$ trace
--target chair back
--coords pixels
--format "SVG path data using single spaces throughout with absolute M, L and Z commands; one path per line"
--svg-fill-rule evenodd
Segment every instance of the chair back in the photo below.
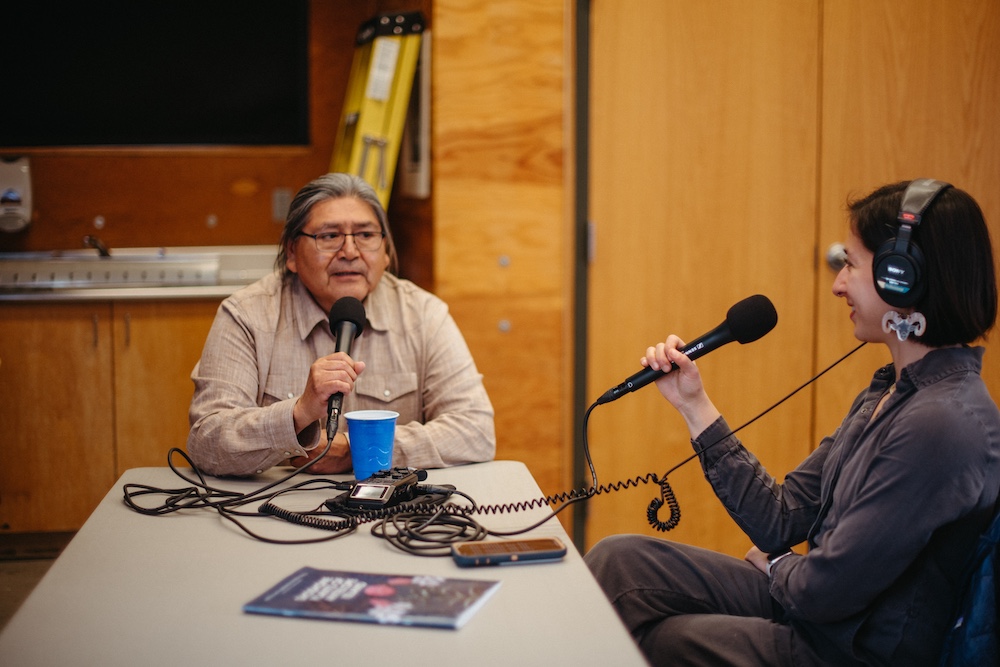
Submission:
M 979 539 L 974 556 L 967 569 L 963 591 L 953 624 L 947 635 L 940 663 L 941 667 L 980 667 L 1000 664 L 1000 652 L 997 634 L 997 601 L 1000 597 L 997 587 L 1000 582 L 998 567 L 1000 563 L 1000 513 L 995 512 L 989 528 Z

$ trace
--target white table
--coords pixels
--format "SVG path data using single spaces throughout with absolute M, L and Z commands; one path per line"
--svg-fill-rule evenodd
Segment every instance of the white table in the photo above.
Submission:
M 458 568 L 451 559 L 412 556 L 369 534 L 370 523 L 351 534 L 328 542 L 305 545 L 274 545 L 255 540 L 208 509 L 186 510 L 163 516 L 145 516 L 127 508 L 122 499 L 124 483 L 140 483 L 163 488 L 189 486 L 168 468 L 139 468 L 125 472 L 0 635 L 0 665 L 225 665 L 370 664 L 501 665 L 642 665 L 646 663 L 556 518 L 529 533 L 559 536 L 569 548 L 562 562 L 498 567 Z M 326 621 L 245 614 L 241 606 L 302 566 L 395 574 L 421 574 L 502 580 L 499 591 L 460 630 L 449 630 Z M 427 484 L 452 484 L 482 505 L 540 498 L 542 494 L 525 466 L 520 462 L 497 461 L 428 472 Z M 323 532 L 271 518 L 251 518 L 249 525 L 272 538 L 289 539 L 320 536 Z M 550 512 L 542 508 L 524 512 L 476 517 L 479 522 L 494 530 L 513 530 L 530 526 Z M 334 494 L 328 490 L 282 497 L 278 505 L 303 512 Z M 250 491 L 281 475 L 272 471 L 254 480 L 211 480 L 222 487 Z

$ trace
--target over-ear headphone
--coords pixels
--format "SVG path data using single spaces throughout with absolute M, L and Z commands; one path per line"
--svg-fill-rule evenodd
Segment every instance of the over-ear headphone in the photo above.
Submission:
M 914 230 L 920 224 L 922 217 L 938 195 L 952 185 L 933 179 L 916 179 L 911 182 L 905 191 L 897 218 L 900 226 L 896 236 L 883 243 L 875 254 L 873 262 L 873 274 L 876 290 L 883 301 L 892 306 L 903 308 L 913 305 L 921 298 L 926 290 L 926 281 L 923 277 L 924 271 L 924 257 L 922 251 L 911 238 Z

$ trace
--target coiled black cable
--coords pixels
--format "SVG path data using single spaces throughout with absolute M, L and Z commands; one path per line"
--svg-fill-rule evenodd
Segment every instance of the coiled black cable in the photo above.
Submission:
M 649 524 L 657 530 L 663 532 L 668 531 L 677 526 L 680 520 L 680 506 L 673 491 L 665 479 L 660 482 L 661 498 L 654 498 L 650 503 L 647 509 L 647 520 Z M 666 504 L 670 510 L 670 518 L 665 522 L 659 521 L 659 511 Z
M 357 526 L 357 521 L 352 518 L 346 518 L 330 519 L 312 514 L 296 512 L 279 507 L 269 500 L 260 506 L 258 510 L 261 514 L 273 516 L 295 524 L 331 531 L 345 531 L 353 532 Z

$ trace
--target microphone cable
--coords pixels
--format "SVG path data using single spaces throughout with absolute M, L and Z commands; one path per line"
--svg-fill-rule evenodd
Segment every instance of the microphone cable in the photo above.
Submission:
M 211 486 L 183 449 L 173 448 L 168 452 L 168 464 L 172 471 L 193 486 L 177 489 L 162 489 L 140 484 L 124 484 L 124 502 L 140 514 L 155 516 L 193 508 L 210 508 L 255 539 L 274 544 L 303 544 L 327 541 L 352 533 L 363 523 L 373 523 L 371 534 L 408 553 L 424 556 L 447 556 L 453 543 L 480 540 L 487 536 L 508 537 L 526 533 L 546 523 L 570 506 L 597 496 L 652 483 L 659 485 L 660 496 L 651 500 L 647 508 L 647 520 L 654 529 L 664 533 L 677 526 L 680 520 L 680 505 L 667 479 L 670 474 L 776 409 L 865 346 L 863 342 L 757 415 L 679 462 L 660 476 L 653 472 L 604 485 L 599 483 L 589 444 L 589 418 L 594 409 L 603 403 L 596 401 L 586 410 L 583 421 L 582 445 L 591 480 L 591 486 L 526 501 L 480 506 L 468 495 L 449 487 L 415 485 L 416 492 L 436 496 L 435 500 L 403 503 L 381 509 L 360 509 L 335 513 L 322 506 L 307 512 L 287 510 L 274 504 L 275 498 L 291 492 L 328 489 L 346 491 L 353 487 L 353 482 L 339 482 L 321 478 L 311 479 L 272 493 L 256 511 L 239 511 L 243 506 L 261 499 L 264 494 L 309 468 L 330 450 L 333 439 L 331 435 L 321 455 L 278 479 L 252 492 L 240 493 Z M 236 517 L 259 517 L 272 516 L 292 523 L 329 531 L 331 535 L 318 538 L 297 540 L 278 540 L 262 536 L 249 529 Z M 497 531 L 486 528 L 473 519 L 473 515 L 497 515 L 554 506 L 551 513 L 527 527 L 510 531 Z M 148 507 L 135 501 L 145 495 L 167 495 L 166 499 L 160 506 Z M 197 480 L 186 476 L 174 463 L 173 454 L 181 456 L 196 474 Z M 463 497 L 471 504 L 459 505 L 447 502 L 455 494 Z M 660 521 L 659 512 L 665 505 L 671 513 L 666 521 Z
M 237 492 L 212 486 L 184 450 L 172 447 L 167 454 L 168 466 L 174 474 L 192 485 L 184 488 L 166 489 L 142 484 L 130 483 L 123 485 L 123 499 L 125 504 L 134 511 L 149 516 L 163 515 L 186 509 L 212 509 L 250 536 L 264 542 L 283 544 L 301 544 L 328 541 L 355 531 L 356 525 L 352 522 L 340 523 L 331 529 L 335 534 L 317 538 L 285 541 L 271 539 L 256 533 L 246 526 L 238 517 L 260 517 L 269 515 L 260 511 L 239 511 L 246 505 L 264 498 L 266 493 L 310 468 L 327 453 L 332 445 L 334 435 L 328 435 L 327 443 L 320 455 L 272 482 L 250 492 Z M 335 490 L 348 490 L 351 483 L 319 478 L 304 481 L 270 495 L 267 500 L 297 490 L 314 490 L 328 488 Z M 174 455 L 181 456 L 197 477 L 190 477 L 174 463 Z M 145 496 L 167 496 L 160 504 L 153 506 L 142 504 L 137 500 Z M 279 516 L 287 521 L 308 525 L 313 523 L 292 516 Z
M 732 429 L 711 443 L 685 458 L 665 472 L 662 477 L 653 472 L 605 485 L 599 484 L 589 445 L 588 426 L 590 415 L 599 402 L 593 403 L 585 413 L 583 421 L 583 449 L 590 473 L 591 486 L 530 501 L 479 507 L 475 512 L 485 514 L 495 514 L 513 512 L 561 503 L 551 515 L 525 529 L 508 533 L 492 533 L 498 535 L 514 535 L 529 531 L 541 525 L 570 505 L 599 495 L 623 490 L 645 484 L 654 483 L 660 487 L 660 497 L 652 499 L 647 509 L 647 519 L 651 526 L 661 532 L 670 531 L 680 522 L 680 507 L 675 495 L 667 480 L 669 475 L 710 449 L 754 423 L 780 406 L 861 349 L 867 343 L 863 342 L 857 346 L 757 415 L 736 428 Z M 670 517 L 665 521 L 659 520 L 659 510 L 666 505 L 670 511 Z

